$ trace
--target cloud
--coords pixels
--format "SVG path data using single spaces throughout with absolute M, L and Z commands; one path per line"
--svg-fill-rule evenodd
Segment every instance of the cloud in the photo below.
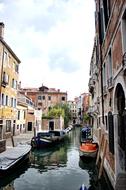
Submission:
M 48 64 L 51 69 L 54 70 L 57 68 L 66 73 L 71 73 L 77 71 L 79 69 L 79 65 L 77 65 L 77 63 L 73 60 L 70 58 L 69 53 L 67 53 L 67 48 L 66 50 L 64 49 L 56 50 L 55 48 L 55 52 L 53 51 L 50 56 L 50 58 L 49 56 L 50 60 Z
M 22 85 L 27 86 L 34 86 L 39 87 L 42 83 L 49 87 L 53 87 L 62 89 L 68 92 L 68 97 L 72 98 L 78 94 L 88 90 L 89 69 L 91 56 L 93 47 L 94 33 L 94 0 L 25 0 L 0 0 L 0 12 L 2 21 L 5 23 L 5 40 L 11 47 L 16 54 L 21 60 L 20 69 L 20 80 L 22 81 Z

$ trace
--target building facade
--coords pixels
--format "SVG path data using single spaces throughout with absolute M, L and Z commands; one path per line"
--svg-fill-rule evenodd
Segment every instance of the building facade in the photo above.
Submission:
M 36 114 L 34 103 L 32 101 L 29 97 L 24 95 L 19 92 L 18 91 L 17 102 L 17 116 L 16 120 L 15 135 L 29 131 L 34 131 L 34 127 L 36 126 L 37 116 L 38 113 Z M 41 116 L 42 118 L 42 115 Z
M 14 133 L 15 126 L 16 124 L 16 117 L 17 109 L 16 111 L 17 101 L 17 88 L 19 73 L 19 67 L 20 61 L 19 59 L 12 50 L 9 46 L 4 40 L 4 35 L 3 37 L 4 31 L 4 24 L 2 23 L 0 23 L 0 139 L 9 137 L 10 135 Z
M 91 77 L 89 83 L 89 90 L 91 94 L 92 98 L 92 107 L 96 104 L 97 110 L 95 115 L 93 112 L 94 122 L 94 127 L 96 130 L 96 137 L 100 142 L 101 135 L 104 135 L 104 138 L 107 139 L 107 145 L 104 164 L 104 168 L 105 168 L 112 185 L 115 187 L 117 183 L 118 176 L 121 174 L 126 174 L 126 52 L 126 0 L 95 0 L 96 7 L 95 18 L 96 33 L 94 47 L 92 56 L 90 69 L 91 71 Z M 94 73 L 94 69 L 91 69 L 96 66 L 96 73 Z
M 70 100 L 67 102 L 69 107 L 71 116 L 71 120 L 72 124 L 76 124 L 77 122 L 77 106 L 75 101 L 70 101 Z
M 41 110 L 42 110 L 43 114 L 45 114 L 46 116 L 47 113 L 51 108 L 52 107 L 58 104 L 63 104 L 67 103 L 67 92 L 62 92 L 58 89 L 57 91 L 55 88 L 49 88 L 45 86 L 42 85 L 40 88 L 26 88 L 22 89 L 22 88 L 20 89 L 21 93 L 27 94 L 27 96 L 31 98 L 34 101 L 36 109 Z

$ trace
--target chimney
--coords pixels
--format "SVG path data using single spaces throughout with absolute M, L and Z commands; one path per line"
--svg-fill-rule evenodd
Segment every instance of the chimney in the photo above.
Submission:
M 3 38 L 4 36 L 4 23 L 2 22 L 0 22 L 0 38 Z

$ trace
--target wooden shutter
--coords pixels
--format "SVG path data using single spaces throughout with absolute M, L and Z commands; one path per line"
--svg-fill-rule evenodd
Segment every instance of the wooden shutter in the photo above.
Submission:
M 109 134 L 109 150 L 113 155 L 114 153 L 114 130 L 113 117 L 112 112 L 109 112 L 108 115 L 108 120 Z

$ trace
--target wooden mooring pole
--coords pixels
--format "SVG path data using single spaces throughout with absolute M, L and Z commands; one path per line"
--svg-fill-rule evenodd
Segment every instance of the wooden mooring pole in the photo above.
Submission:
M 100 145 L 97 157 L 96 161 L 96 165 L 98 165 L 101 153 L 102 147 L 103 144 L 103 151 L 101 159 L 100 167 L 99 170 L 98 179 L 100 179 L 102 174 L 104 165 L 104 161 L 106 153 L 107 144 L 107 140 L 104 134 L 102 134 L 101 141 L 100 140 Z
M 12 144 L 13 148 L 15 146 L 14 143 L 14 139 L 12 134 L 11 137 Z

